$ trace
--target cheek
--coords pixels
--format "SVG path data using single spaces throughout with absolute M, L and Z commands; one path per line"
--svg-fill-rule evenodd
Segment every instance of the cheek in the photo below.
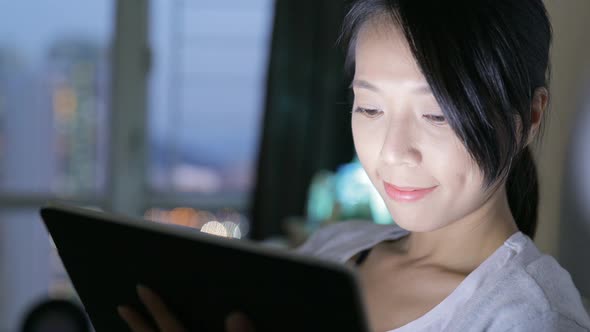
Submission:
M 376 165 L 380 150 L 379 135 L 375 130 L 370 130 L 366 125 L 358 121 L 352 120 L 352 132 L 355 149 L 360 162 L 367 172 L 371 172 Z M 372 174 L 369 174 L 370 177 Z
M 438 150 L 439 158 L 444 161 L 439 163 L 440 168 L 445 174 L 441 179 L 441 175 L 436 176 L 440 179 L 442 185 L 456 198 L 464 197 L 466 198 L 479 196 L 482 190 L 483 176 L 478 166 L 473 160 L 463 145 L 457 140 L 447 148 Z

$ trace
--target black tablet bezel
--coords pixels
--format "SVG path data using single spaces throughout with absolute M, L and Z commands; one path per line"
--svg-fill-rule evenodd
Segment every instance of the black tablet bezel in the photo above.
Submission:
M 222 313 L 208 312 L 202 317 L 195 317 L 194 311 L 206 311 L 208 305 L 225 310 L 240 310 L 251 316 L 257 325 L 257 331 L 282 331 L 342 329 L 349 331 L 367 331 L 367 320 L 354 271 L 346 265 L 279 249 L 266 247 L 245 240 L 229 239 L 207 234 L 185 227 L 159 223 L 131 217 L 101 212 L 60 203 L 51 203 L 41 209 L 41 216 L 53 240 L 67 272 L 97 331 L 126 331 L 126 327 L 116 315 L 116 304 L 129 304 L 147 313 L 138 300 L 133 286 L 139 282 L 154 289 L 175 308 L 191 330 L 199 325 L 211 331 L 223 329 Z M 218 261 L 209 261 L 205 274 L 194 274 L 197 267 L 190 267 L 195 256 L 205 260 L 212 255 L 218 255 Z M 217 295 L 226 292 L 220 296 L 242 303 L 242 307 L 226 306 Z M 183 271 L 183 275 L 173 278 L 162 273 L 163 269 Z M 231 258 L 240 260 L 241 267 L 227 267 Z M 235 272 L 235 279 L 223 277 L 223 269 Z M 174 249 L 186 251 L 186 259 L 174 253 Z M 198 283 L 188 284 L 196 278 L 208 281 L 203 285 Z M 271 302 L 267 304 L 255 294 L 263 294 Z M 162 253 L 152 247 L 163 242 Z M 208 304 L 199 303 L 194 298 L 202 296 Z M 241 299 L 236 299 L 231 292 L 244 294 Z M 279 280 L 295 290 L 277 285 Z M 197 250 L 208 250 L 208 254 L 196 254 Z M 272 312 L 272 317 L 266 317 L 261 311 Z M 278 292 L 290 294 L 291 299 L 283 297 Z M 212 280 L 214 273 L 220 273 L 219 279 Z M 239 284 L 244 278 L 248 280 L 245 285 Z M 143 255 L 151 252 L 151 260 Z M 108 280 L 108 285 L 100 283 Z M 222 288 L 218 283 L 226 283 Z

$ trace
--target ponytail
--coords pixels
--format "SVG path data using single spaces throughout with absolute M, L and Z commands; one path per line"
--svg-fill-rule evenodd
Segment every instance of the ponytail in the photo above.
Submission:
M 516 158 L 506 182 L 506 188 L 509 206 L 512 214 L 520 231 L 527 235 L 532 239 L 535 234 L 537 225 L 539 194 L 537 172 L 532 153 L 529 147 L 526 147 Z

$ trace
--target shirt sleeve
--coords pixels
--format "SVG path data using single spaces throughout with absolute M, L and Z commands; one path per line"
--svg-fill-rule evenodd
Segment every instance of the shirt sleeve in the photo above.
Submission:
M 307 255 L 316 255 L 319 249 L 327 243 L 333 235 L 337 224 L 331 224 L 320 228 L 313 232 L 304 243 L 297 247 L 293 249 L 294 252 Z

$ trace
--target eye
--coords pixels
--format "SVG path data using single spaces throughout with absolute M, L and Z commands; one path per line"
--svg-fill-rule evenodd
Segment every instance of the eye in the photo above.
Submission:
M 374 118 L 379 115 L 380 111 L 376 109 L 368 109 L 360 107 L 356 107 L 353 112 L 360 113 L 370 118 Z
M 423 115 L 423 117 L 427 119 L 431 122 L 438 125 L 442 125 L 446 123 L 447 122 L 445 116 L 441 115 L 426 114 L 428 115 Z

